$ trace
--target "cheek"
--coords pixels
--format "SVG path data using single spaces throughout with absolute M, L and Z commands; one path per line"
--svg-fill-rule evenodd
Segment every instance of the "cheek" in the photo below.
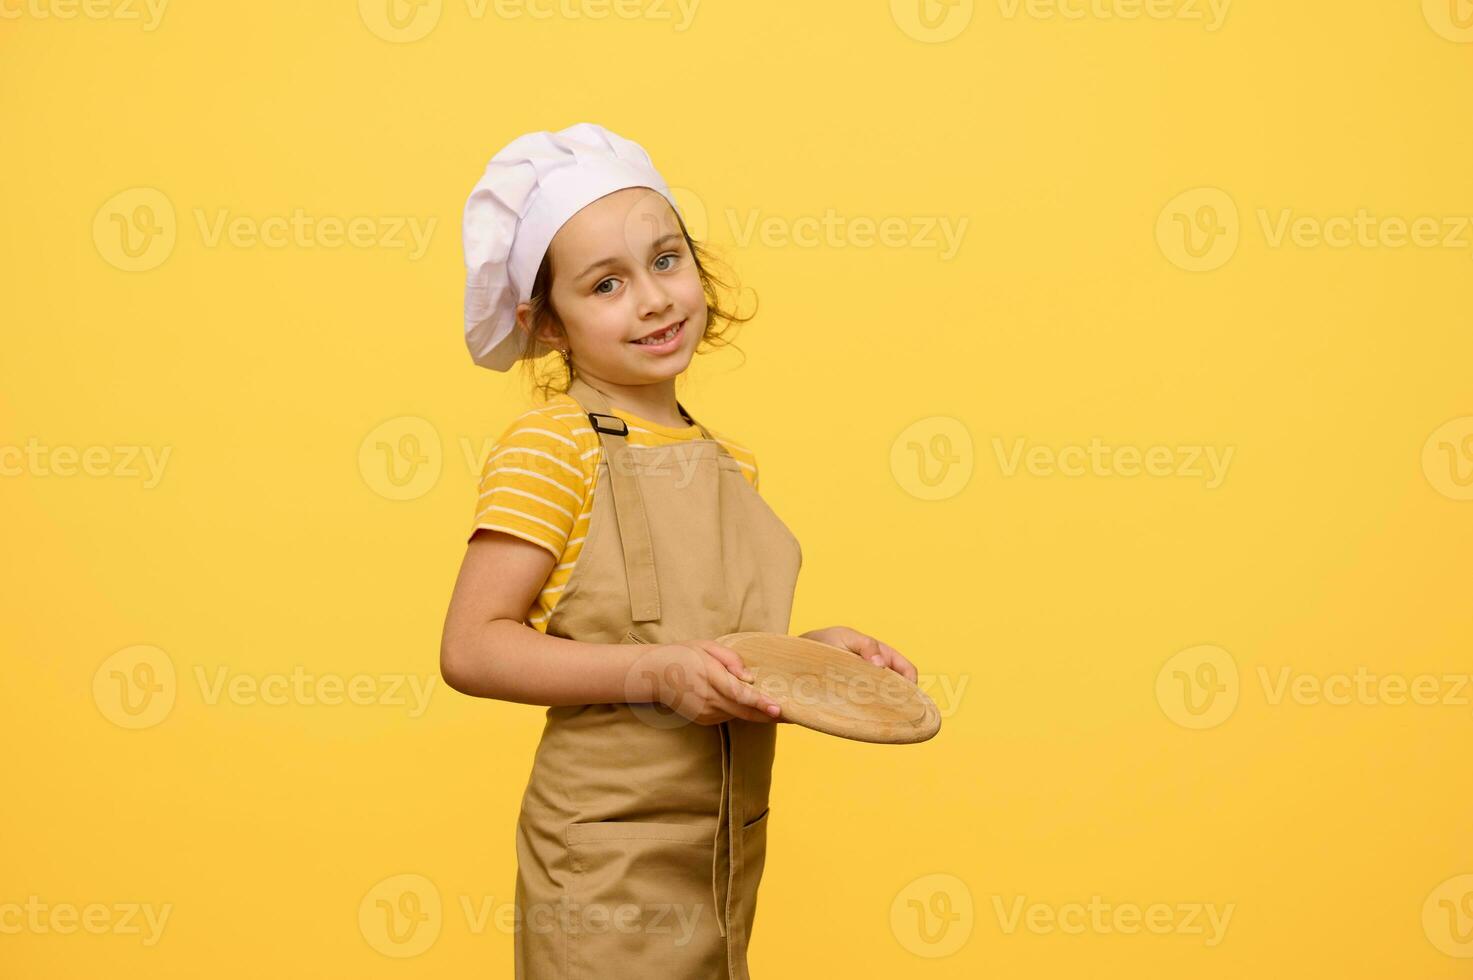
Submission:
M 693 311 L 705 311 L 706 302 L 703 287 L 698 273 L 692 270 L 690 275 L 681 277 L 680 284 L 680 299 L 684 307 Z
M 589 297 L 573 300 L 570 304 L 569 318 L 575 322 L 577 331 L 587 337 L 601 339 L 622 339 L 625 328 L 624 314 L 618 309 L 617 305 L 599 297 Z

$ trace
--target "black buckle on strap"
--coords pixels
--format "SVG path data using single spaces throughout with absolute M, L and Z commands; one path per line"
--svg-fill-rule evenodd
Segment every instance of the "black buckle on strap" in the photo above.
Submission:
M 610 434 L 625 436 L 629 434 L 628 424 L 616 416 L 602 413 L 587 412 L 590 422 L 595 431 Z M 599 418 L 611 420 L 618 424 L 619 428 L 606 428 L 600 425 Z

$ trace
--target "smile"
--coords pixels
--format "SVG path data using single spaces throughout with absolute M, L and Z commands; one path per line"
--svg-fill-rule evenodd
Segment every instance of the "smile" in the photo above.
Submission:
M 682 337 L 686 320 L 682 321 L 662 332 L 631 342 L 654 353 L 663 353 L 677 348 Z

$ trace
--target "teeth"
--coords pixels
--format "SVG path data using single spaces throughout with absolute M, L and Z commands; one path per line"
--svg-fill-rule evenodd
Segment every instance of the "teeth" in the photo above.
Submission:
M 635 342 L 642 344 L 653 345 L 665 342 L 672 338 L 679 328 L 679 323 L 673 327 L 668 329 L 660 334 L 647 338 L 642 339 Z

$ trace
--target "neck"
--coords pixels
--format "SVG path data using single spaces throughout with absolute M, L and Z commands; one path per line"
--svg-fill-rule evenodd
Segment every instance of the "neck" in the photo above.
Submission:
M 578 373 L 576 378 L 605 395 L 611 406 L 657 424 L 678 428 L 688 424 L 681 416 L 677 406 L 674 379 L 639 385 L 623 385 Z

